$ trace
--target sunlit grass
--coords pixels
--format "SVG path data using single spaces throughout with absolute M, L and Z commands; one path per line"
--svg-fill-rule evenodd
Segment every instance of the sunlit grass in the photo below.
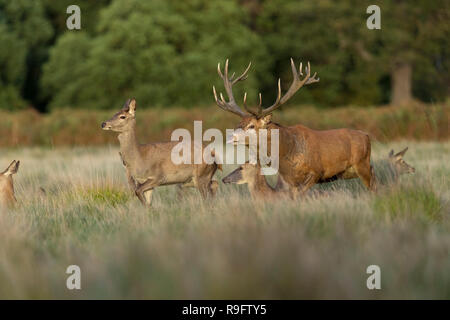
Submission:
M 115 148 L 40 149 L 4 150 L 0 157 L 0 166 L 6 166 L 13 159 L 21 159 L 21 167 L 15 178 L 18 202 L 16 210 L 0 212 L 0 298 L 276 298 L 450 298 L 450 258 L 449 183 L 450 165 L 448 158 L 450 143 L 395 142 L 388 145 L 375 144 L 372 152 L 380 186 L 376 194 L 369 193 L 358 180 L 337 182 L 314 187 L 329 191 L 328 196 L 270 203 L 253 203 L 245 186 L 221 185 L 216 198 L 203 201 L 196 190 L 188 190 L 181 199 L 173 186 L 156 189 L 152 210 L 144 209 L 128 188 L 123 167 Z M 416 168 L 416 174 L 403 176 L 397 181 L 392 180 L 382 163 L 391 148 L 397 150 L 409 145 L 405 160 Z M 82 291 L 70 291 L 65 287 L 67 265 L 78 264 L 82 271 Z M 382 290 L 372 292 L 366 288 L 366 267 L 371 264 L 380 265 L 382 272 Z M 218 174 L 218 180 L 232 170 L 233 166 L 224 166 L 224 171 Z

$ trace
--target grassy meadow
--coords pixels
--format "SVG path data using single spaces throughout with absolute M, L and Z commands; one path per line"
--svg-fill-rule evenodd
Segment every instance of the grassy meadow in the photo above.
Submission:
M 38 147 L 3 149 L 0 158 L 1 171 L 14 159 L 21 160 L 21 166 L 15 178 L 16 195 L 19 202 L 14 210 L 0 212 L 0 298 L 48 299 L 113 298 L 136 299 L 234 299 L 401 298 L 450 299 L 450 161 L 450 142 L 416 142 L 403 140 L 386 144 L 374 143 L 372 153 L 378 178 L 382 184 L 376 194 L 366 191 L 358 180 L 336 182 L 314 187 L 331 191 L 329 196 L 271 203 L 252 203 L 245 186 L 221 184 L 216 198 L 203 202 L 197 190 L 189 190 L 179 199 L 175 187 L 161 187 L 154 194 L 153 209 L 143 208 L 129 190 L 116 145 L 108 147 Z M 395 183 L 391 182 L 381 162 L 392 147 L 397 151 L 409 145 L 405 160 L 416 168 L 416 174 L 403 176 Z M 366 286 L 366 267 L 373 264 L 381 267 L 381 290 L 368 290 Z M 73 263 L 81 268 L 81 290 L 66 289 L 66 268 Z M 224 171 L 216 175 L 218 179 L 232 170 L 233 166 L 224 166 Z

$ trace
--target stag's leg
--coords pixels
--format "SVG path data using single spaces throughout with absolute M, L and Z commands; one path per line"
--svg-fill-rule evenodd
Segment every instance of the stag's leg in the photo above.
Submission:
M 370 161 L 366 160 L 363 160 L 365 161 L 359 163 L 359 164 L 355 165 L 355 168 L 358 176 L 362 181 L 367 188 L 372 191 L 375 191 L 375 177 L 373 169 L 370 164 Z
M 298 186 L 295 186 L 289 185 L 289 193 L 291 198 L 294 199 L 298 198 L 300 196 L 304 196 L 311 187 L 316 184 L 319 179 L 319 176 L 313 173 L 309 173 L 311 174 L 308 174 L 305 180 L 302 185 Z
M 302 196 L 306 194 L 306 193 L 310 188 L 316 184 L 319 179 L 319 176 L 313 173 L 310 173 L 305 180 L 300 190 L 300 193 Z

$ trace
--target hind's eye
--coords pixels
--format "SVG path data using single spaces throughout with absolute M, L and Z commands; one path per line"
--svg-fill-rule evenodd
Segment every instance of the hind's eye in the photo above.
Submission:
M 250 129 L 254 129 L 254 125 L 251 125 L 247 128 Z
M 125 119 L 127 117 L 124 116 L 120 116 L 120 119 Z

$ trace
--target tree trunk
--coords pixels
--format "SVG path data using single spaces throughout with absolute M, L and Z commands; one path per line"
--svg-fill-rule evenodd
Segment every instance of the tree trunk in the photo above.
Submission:
M 411 102 L 413 98 L 412 95 L 412 67 L 410 63 L 406 62 L 397 62 L 394 66 L 391 72 L 391 104 L 396 105 L 400 105 L 405 104 Z

